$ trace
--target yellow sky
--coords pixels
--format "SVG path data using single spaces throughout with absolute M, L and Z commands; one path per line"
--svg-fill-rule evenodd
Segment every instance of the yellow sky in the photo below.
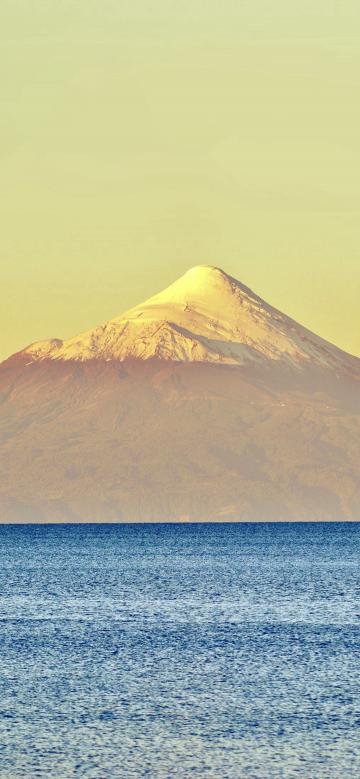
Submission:
M 67 337 L 110 318 L 162 288 L 193 264 L 206 263 L 222 266 L 273 304 L 331 341 L 360 355 L 360 174 L 360 46 L 360 5 L 356 0 L 148 0 L 0 0 L 0 156 L 0 256 L 1 270 L 0 359 L 34 340 L 50 336 Z

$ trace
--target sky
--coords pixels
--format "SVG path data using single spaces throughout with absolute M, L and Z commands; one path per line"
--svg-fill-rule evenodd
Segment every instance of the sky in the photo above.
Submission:
M 360 4 L 356 0 L 158 0 L 0 0 L 0 284 L 0 360 L 37 339 L 70 336 L 106 321 L 165 287 L 194 264 L 218 265 L 290 316 L 345 349 L 360 356 L 360 173 L 360 45 Z

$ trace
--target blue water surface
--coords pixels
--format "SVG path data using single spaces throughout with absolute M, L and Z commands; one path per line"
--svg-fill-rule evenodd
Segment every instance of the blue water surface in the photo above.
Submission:
M 359 779 L 360 769 L 360 524 L 257 524 L 1 526 L 0 535 L 0 779 L 73 778 L 93 779 L 195 777 L 216 779 Z

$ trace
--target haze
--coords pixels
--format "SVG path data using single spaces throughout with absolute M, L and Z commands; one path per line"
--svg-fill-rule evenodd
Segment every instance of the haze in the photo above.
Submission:
M 222 5 L 213 0 L 153 1 L 65 0 L 2 0 L 0 34 L 0 63 L 2 75 L 0 136 L 1 140 L 1 260 L 0 359 L 40 338 L 55 336 L 65 338 L 117 315 L 162 288 L 193 265 L 203 262 L 221 266 L 300 322 L 350 352 L 360 355 L 358 214 L 360 202 L 359 158 L 360 110 L 357 95 L 360 71 L 359 31 L 360 9 L 354 0 L 342 4 L 319 0 L 227 0 Z

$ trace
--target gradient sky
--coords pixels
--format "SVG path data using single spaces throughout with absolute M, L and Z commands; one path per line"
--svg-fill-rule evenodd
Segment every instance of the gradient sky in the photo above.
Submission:
M 50 336 L 67 337 L 109 319 L 167 285 L 194 263 L 218 264 L 288 314 L 338 345 L 360 354 L 360 143 L 360 6 L 358 0 L 168 0 L 0 0 L 0 155 L 1 272 L 0 359 L 34 340 Z

